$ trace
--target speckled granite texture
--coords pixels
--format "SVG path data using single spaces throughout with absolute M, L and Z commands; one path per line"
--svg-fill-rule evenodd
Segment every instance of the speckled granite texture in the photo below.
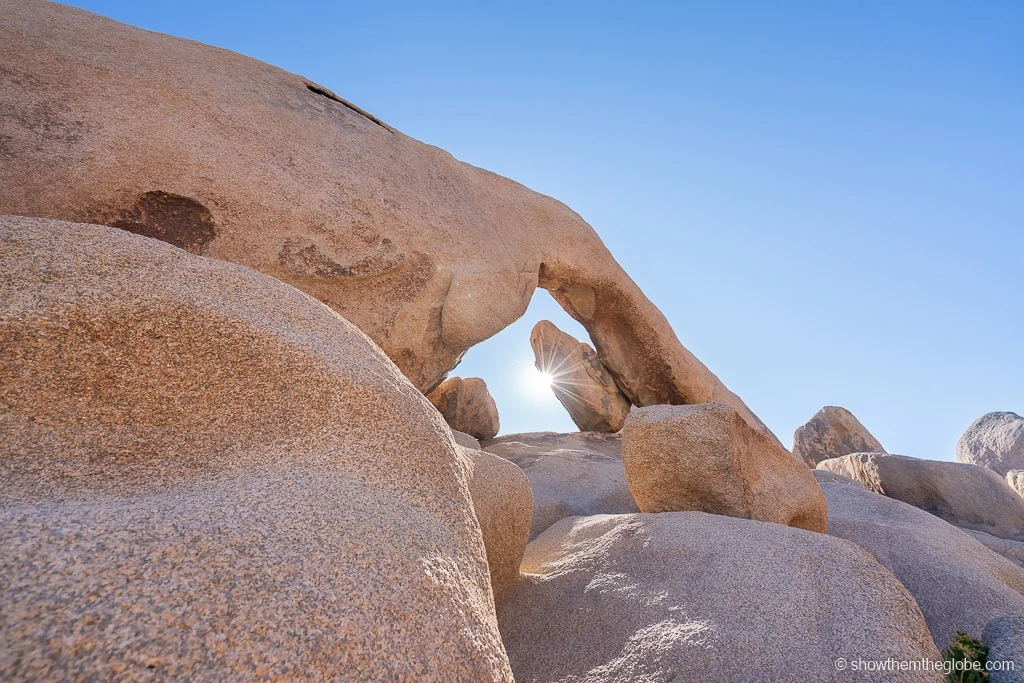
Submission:
M 289 286 L 244 267 L 191 255 L 166 244 L 106 227 L 3 216 L 0 220 L 0 558 L 0 679 L 133 680 L 162 679 L 247 680 L 257 679 L 509 680 L 509 667 L 497 631 L 484 547 L 468 493 L 468 470 L 439 415 L 369 339 L 324 305 Z

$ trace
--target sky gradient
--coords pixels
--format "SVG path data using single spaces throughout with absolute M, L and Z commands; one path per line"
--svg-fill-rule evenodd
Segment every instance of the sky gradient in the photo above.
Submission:
M 561 3 L 520 2 L 493 8 L 486 3 L 180 2 L 157 4 L 108 0 L 80 0 L 69 3 L 140 27 L 190 38 L 252 56 L 315 80 L 405 133 L 565 202 L 592 225 L 624 268 L 668 318 L 679 338 L 789 445 L 793 431 L 823 405 L 842 405 L 853 411 L 891 453 L 953 460 L 957 438 L 978 415 L 995 410 L 1024 411 L 1024 3 L 1013 2 Z M 575 429 L 552 395 L 529 388 L 529 329 L 543 317 L 582 339 L 584 333 L 539 289 L 525 318 L 471 350 L 455 375 L 484 377 L 497 400 L 504 432 Z

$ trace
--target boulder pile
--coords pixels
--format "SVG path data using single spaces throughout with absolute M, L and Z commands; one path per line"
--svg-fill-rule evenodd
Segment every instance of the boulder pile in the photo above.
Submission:
M 410 138 L 317 83 L 240 55 L 123 25 L 74 8 L 38 0 L 0 0 L 0 285 L 0 680 L 270 680 L 645 681 L 880 680 L 879 672 L 843 671 L 845 661 L 903 661 L 914 666 L 886 671 L 885 680 L 940 681 L 940 653 L 960 631 L 983 636 L 999 656 L 1019 658 L 1024 595 L 1024 504 L 1018 415 L 1002 412 L 981 417 L 961 440 L 960 464 L 891 456 L 847 410 L 826 407 L 798 432 L 791 454 L 747 406 L 679 342 L 665 318 L 614 260 L 593 229 L 565 205 Z M 519 319 L 537 287 L 545 289 L 589 334 L 593 347 L 542 321 L 530 338 L 541 368 L 558 373 L 556 391 L 582 432 L 499 435 L 498 410 L 482 378 L 447 377 L 468 349 Z

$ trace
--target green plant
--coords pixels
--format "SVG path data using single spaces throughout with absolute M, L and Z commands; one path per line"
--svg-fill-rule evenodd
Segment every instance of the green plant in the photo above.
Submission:
M 943 658 L 949 668 L 948 679 L 953 683 L 983 683 L 989 679 L 985 666 L 989 649 L 978 639 L 970 636 L 963 632 L 957 632 L 956 638 L 943 653 Z

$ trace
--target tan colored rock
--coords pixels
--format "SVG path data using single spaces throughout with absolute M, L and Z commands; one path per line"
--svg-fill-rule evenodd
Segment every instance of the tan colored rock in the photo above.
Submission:
M 460 447 L 464 457 L 470 462 L 472 470 L 469 486 L 475 512 L 483 534 L 492 586 L 495 596 L 499 596 L 510 586 L 519 580 L 521 561 L 529 538 L 533 505 L 530 483 L 523 471 L 516 465 L 498 456 L 483 451 Z
M 535 364 L 538 369 L 551 375 L 552 379 L 551 387 L 555 395 L 566 409 L 579 429 L 585 431 L 616 433 L 622 428 L 631 406 L 590 345 L 578 341 L 570 335 L 560 330 L 551 322 L 543 320 L 534 325 L 530 340 L 536 359 Z
M 511 680 L 498 634 L 482 536 L 469 498 L 469 465 L 458 454 L 439 415 L 369 339 L 337 314 L 296 289 L 241 266 L 193 256 L 169 245 L 110 228 L 38 219 L 1 217 L 0 239 L 0 515 L 0 680 L 217 680 L 370 678 L 395 679 Z
M 819 484 L 826 483 L 832 483 L 856 486 L 860 488 L 865 488 L 862 484 L 848 477 L 831 472 L 819 469 L 813 469 L 812 473 Z
M 1024 569 L 990 551 L 964 531 L 911 505 L 854 486 L 824 483 L 822 488 L 828 501 L 830 515 L 829 534 L 855 543 L 870 553 L 905 585 L 921 608 L 937 647 L 944 650 L 961 630 L 977 636 L 987 622 L 998 616 L 1024 612 Z
M 991 469 L 1004 476 L 1012 469 L 1024 470 L 1024 417 L 1012 412 L 992 412 L 979 417 L 962 435 L 957 445 L 957 458 L 959 462 L 979 465 Z
M 688 406 L 652 406 L 633 410 L 623 430 L 623 460 L 629 487 L 642 512 L 660 512 L 692 510 L 779 523 L 824 533 L 827 528 L 827 507 L 821 491 L 810 470 L 774 441 L 753 429 L 731 408 L 717 403 Z
M 472 436 L 463 432 L 456 430 L 452 430 L 453 440 L 459 445 L 474 450 L 483 450 L 479 440 Z
M 1006 473 L 1006 480 L 1009 486 L 1024 498 L 1024 470 L 1011 470 Z
M 1019 566 L 1024 567 L 1024 542 L 1001 538 L 975 530 L 963 529 L 969 534 L 987 548 L 993 552 L 1005 558 Z
M 1024 541 L 1024 500 L 1009 487 L 1003 478 L 990 469 L 970 464 L 921 459 L 898 455 L 862 453 L 821 461 L 817 468 L 847 476 L 863 484 L 867 489 L 915 506 L 962 528 L 980 531 L 1003 538 Z
M 462 378 L 454 377 L 445 381 L 426 397 L 438 410 L 453 430 L 463 432 L 476 439 L 491 439 L 498 433 L 500 426 L 497 408 L 494 400 L 487 388 L 485 380 L 478 378 Z
M 0 212 L 109 224 L 163 239 L 193 252 L 250 266 L 292 285 L 323 301 L 370 336 L 421 391 L 429 392 L 443 380 L 467 349 L 519 319 L 538 285 L 546 290 L 589 331 L 602 362 L 634 404 L 721 402 L 734 406 L 753 426 L 770 433 L 749 409 L 679 342 L 665 318 L 619 266 L 590 226 L 563 204 L 408 137 L 310 80 L 231 52 L 130 27 L 67 6 L 35 0 L 0 0 L 0 85 L 5 107 L 0 122 Z
M 523 565 L 524 579 L 508 592 L 498 607 L 500 629 L 517 682 L 689 681 L 734 683 L 738 681 L 879 681 L 879 674 L 836 670 L 836 659 L 901 660 L 940 659 L 923 617 L 909 592 L 871 557 L 852 544 L 831 537 L 777 525 L 694 512 L 571 517 L 556 524 L 528 545 Z M 944 681 L 942 673 L 886 672 L 885 681 Z
M 485 443 L 485 450 L 511 461 L 521 468 L 529 479 L 533 495 L 533 511 L 530 538 L 534 538 L 556 522 L 569 516 L 611 513 L 631 513 L 639 511 L 627 484 L 621 454 L 621 435 L 592 432 L 563 434 L 544 432 L 506 435 Z
M 826 406 L 817 412 L 807 423 L 795 431 L 792 454 L 813 468 L 820 461 L 853 453 L 872 452 L 886 452 L 880 443 L 859 421 L 851 412 L 842 407 Z

